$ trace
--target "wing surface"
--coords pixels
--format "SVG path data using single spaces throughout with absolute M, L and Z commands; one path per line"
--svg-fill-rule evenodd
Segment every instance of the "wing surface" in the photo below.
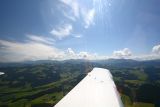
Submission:
M 117 91 L 115 84 L 112 78 L 112 76 L 109 70 L 101 68 L 94 68 L 90 73 L 73 88 L 70 92 L 55 105 L 55 107 L 123 107 L 119 94 Z

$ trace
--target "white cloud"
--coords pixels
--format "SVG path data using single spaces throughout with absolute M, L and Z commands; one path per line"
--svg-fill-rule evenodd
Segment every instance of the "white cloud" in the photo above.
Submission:
M 87 28 L 91 25 L 94 24 L 95 11 L 94 7 L 93 9 L 91 9 L 86 12 L 84 10 L 83 15 L 85 24 L 85 28 Z
M 80 34 L 73 34 L 72 33 L 73 37 L 78 38 L 82 38 L 82 35 Z
M 63 15 L 67 18 L 73 21 L 76 21 L 76 18 L 72 15 L 71 15 L 65 11 L 62 11 Z
M 68 54 L 72 56 L 76 55 L 75 54 L 75 52 L 71 49 L 73 48 L 68 48 L 67 51 Z
M 82 52 L 76 53 L 75 50 L 74 52 L 72 48 L 68 48 L 67 51 L 66 55 L 68 56 L 65 58 L 70 59 L 86 59 L 93 60 L 103 58 L 99 56 L 95 53 L 94 54 L 84 51 L 80 51 Z
M 124 50 L 115 51 L 113 52 L 113 56 L 117 58 L 127 58 L 131 56 L 132 54 L 132 52 L 127 48 L 122 49 Z
M 75 17 L 79 17 L 79 5 L 77 1 L 78 0 L 59 0 L 71 8 L 71 10 Z
M 152 48 L 152 52 L 148 54 L 134 55 L 132 55 L 132 52 L 127 48 L 122 49 L 124 50 L 114 51 L 113 53 L 113 57 L 111 58 L 124 58 L 138 60 L 151 60 L 160 59 L 160 45 L 157 45 Z
M 28 38 L 33 41 L 43 43 L 50 44 L 52 44 L 56 41 L 52 38 L 49 38 L 35 35 L 27 35 Z
M 84 3 L 83 5 L 78 2 L 78 0 L 59 0 L 67 6 L 70 7 L 71 12 L 67 10 L 68 11 L 64 10 L 64 11 L 62 10 L 63 15 L 69 19 L 72 19 L 70 20 L 76 21 L 78 19 L 82 18 L 84 25 L 85 28 L 89 28 L 89 26 L 94 24 L 94 19 L 96 11 L 95 13 L 95 7 L 91 8 L 87 8 L 87 5 L 86 7 Z
M 139 60 L 141 61 L 144 60 L 151 60 L 160 59 L 160 56 L 153 54 L 148 54 L 144 55 L 133 56 L 129 59 Z
M 89 53 L 87 52 L 81 52 L 78 54 L 79 58 L 88 58 L 89 57 Z
M 72 48 L 68 48 L 66 53 L 68 57 L 66 58 L 69 59 L 80 59 L 85 58 L 89 55 L 88 54 L 87 52 L 80 52 L 78 53 L 74 52 Z
M 152 50 L 153 53 L 156 54 L 160 55 L 160 45 L 157 45 L 153 47 Z
M 0 49 L 1 51 L 0 62 L 15 62 L 31 60 L 42 60 L 51 58 L 55 59 L 59 58 L 58 59 L 62 57 L 60 56 L 64 56 L 64 52 L 52 46 L 41 43 L 35 42 L 36 41 L 25 42 L 27 43 L 13 42 L 4 40 L 0 40 L 0 47 L 1 45 Z
M 17 62 L 35 60 L 52 60 L 50 59 L 56 60 L 75 59 L 85 59 L 94 60 L 99 59 L 118 58 L 123 58 L 141 60 L 145 60 L 160 59 L 160 45 L 157 45 L 153 47 L 152 52 L 151 54 L 145 55 L 140 55 L 136 56 L 132 55 L 132 52 L 127 48 L 121 49 L 123 50 L 115 51 L 113 52 L 113 56 L 102 56 L 95 53 L 91 53 L 84 51 L 76 52 L 71 48 L 66 49 L 68 50 L 62 50 L 57 48 L 52 44 L 48 43 L 48 40 L 43 37 L 39 37 L 35 35 L 27 35 L 28 39 L 26 42 L 17 42 L 4 40 L 0 40 L 0 62 Z
M 103 59 L 108 59 L 109 57 L 101 55 L 99 55 L 96 53 L 91 53 L 84 51 L 82 51 L 76 54 L 77 55 L 77 59 L 82 59 L 95 60 L 103 60 L 101 59 L 105 60 Z
M 77 35 L 73 37 L 77 38 L 81 38 L 83 36 L 79 35 Z
M 57 60 L 74 59 L 95 59 L 97 58 L 97 54 L 92 54 L 87 52 L 81 51 L 83 52 L 76 53 L 72 48 L 68 48 L 67 51 L 62 50 L 55 47 L 53 45 L 47 44 L 42 40 L 35 36 L 27 36 L 28 38 L 27 42 L 21 43 L 23 42 L 16 42 L 4 40 L 0 40 L 0 62 L 18 62 L 25 61 L 42 60 Z M 44 42 L 41 42 L 42 41 Z
M 73 30 L 72 25 L 70 24 L 66 24 L 61 26 L 60 26 L 57 28 L 52 30 L 50 33 L 59 39 L 65 38 L 66 37 L 70 35 L 72 30 Z
M 140 55 L 135 57 L 134 59 L 143 60 L 149 60 L 160 59 L 160 45 L 155 45 L 157 46 L 153 46 L 152 51 L 150 54 L 146 55 Z

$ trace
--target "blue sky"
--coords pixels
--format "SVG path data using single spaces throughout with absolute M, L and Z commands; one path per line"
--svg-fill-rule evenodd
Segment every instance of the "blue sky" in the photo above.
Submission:
M 29 60 L 58 59 L 65 59 L 84 58 L 93 59 L 116 58 L 123 58 L 146 59 L 155 59 L 160 58 L 160 13 L 160 1 L 156 0 L 86 0 L 47 0 L 43 1 L 37 0 L 0 0 L 0 62 L 13 62 Z

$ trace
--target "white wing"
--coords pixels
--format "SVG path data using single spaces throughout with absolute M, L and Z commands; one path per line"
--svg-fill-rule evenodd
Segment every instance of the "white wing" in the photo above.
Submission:
M 112 76 L 109 70 L 101 68 L 95 68 L 79 83 L 63 98 L 54 106 L 57 107 L 123 107 L 119 94 L 117 91 L 115 84 L 112 78 Z

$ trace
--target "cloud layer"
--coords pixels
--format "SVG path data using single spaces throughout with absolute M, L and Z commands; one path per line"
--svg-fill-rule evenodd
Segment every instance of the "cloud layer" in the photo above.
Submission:
M 29 38 L 24 42 L 17 42 L 4 40 L 0 40 L 0 62 L 20 62 L 25 61 L 44 60 L 57 60 L 76 59 L 84 59 L 95 60 L 113 58 L 123 58 L 132 59 L 143 60 L 160 59 L 160 45 L 157 45 L 153 47 L 150 54 L 146 55 L 142 55 L 134 56 L 130 50 L 131 49 L 125 48 L 121 50 L 115 51 L 113 51 L 113 56 L 107 56 L 105 55 L 103 56 L 96 53 L 91 53 L 84 51 L 76 52 L 71 48 L 65 49 L 67 50 L 62 50 L 55 47 L 53 43 L 52 45 L 52 38 L 50 41 L 47 37 L 46 39 L 40 36 L 32 35 L 28 35 L 25 37 Z
M 94 59 L 96 58 L 96 54 L 93 54 L 86 52 L 83 51 L 78 53 L 74 52 L 73 49 L 69 48 L 67 50 L 63 50 L 56 48 L 53 44 L 49 43 L 52 41 L 46 39 L 39 36 L 33 35 L 27 35 L 27 39 L 26 42 L 19 42 L 3 40 L 0 40 L 0 62 L 19 62 L 26 61 L 43 60 L 57 60 L 74 59 Z
M 4 40 L 0 40 L 0 47 L 1 45 L 0 50 L 1 50 L 0 54 L 1 54 L 0 58 L 0 62 L 18 62 L 22 61 L 37 60 L 43 60 L 50 59 L 50 57 L 51 57 L 55 59 L 59 59 L 64 55 L 63 51 L 60 50 L 54 47 L 50 46 L 46 44 L 41 43 L 33 41 L 31 41 L 24 43 L 8 41 Z

